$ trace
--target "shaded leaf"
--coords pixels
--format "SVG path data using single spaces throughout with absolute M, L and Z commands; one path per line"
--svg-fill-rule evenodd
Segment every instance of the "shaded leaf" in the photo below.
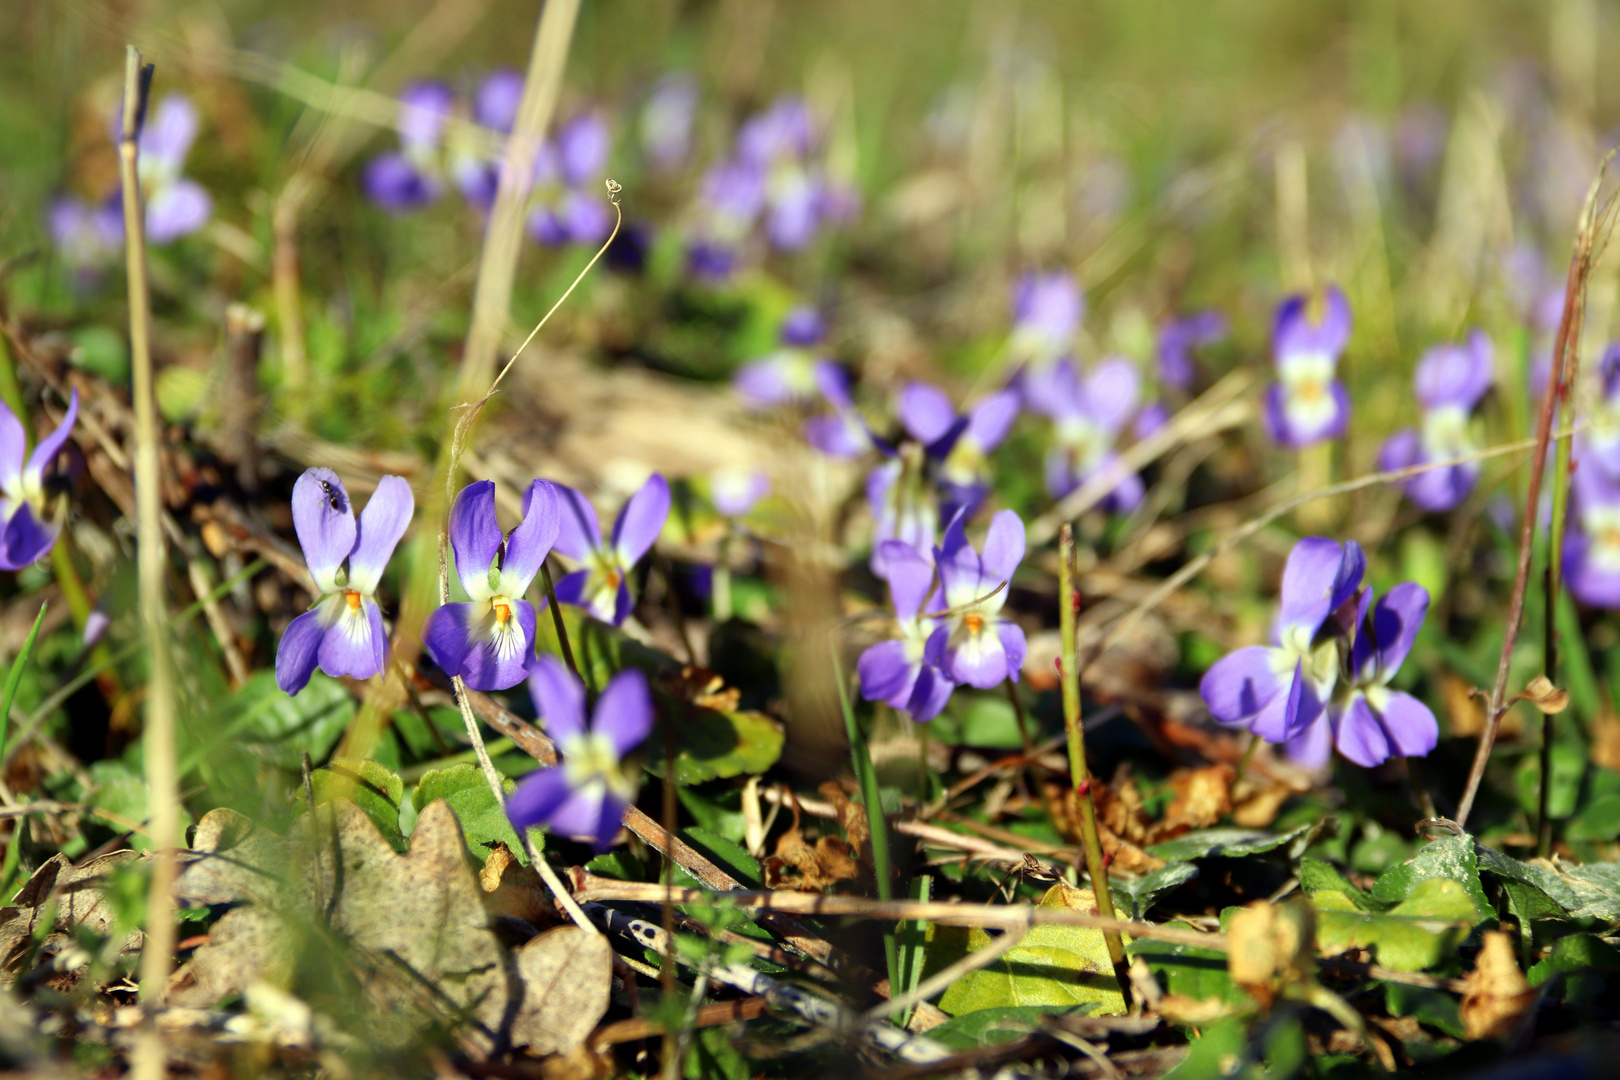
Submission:
M 1129 918 L 1142 919 L 1160 896 L 1195 878 L 1198 874 L 1198 868 L 1190 862 L 1168 863 L 1158 869 L 1131 879 L 1109 876 L 1108 883 L 1117 907 L 1128 913 Z
M 1176 839 L 1152 845 L 1147 849 L 1151 854 L 1168 862 L 1182 862 L 1209 857 L 1236 858 L 1268 852 L 1292 843 L 1309 832 L 1312 826 L 1302 826 L 1285 833 L 1276 834 L 1260 831 L 1235 828 L 1217 828 L 1190 833 Z
M 1373 952 L 1380 964 L 1402 971 L 1420 971 L 1435 964 L 1466 937 L 1467 933 L 1481 919 L 1464 885 L 1448 878 L 1429 878 L 1418 883 L 1407 898 L 1385 913 L 1361 911 L 1347 894 L 1325 889 L 1310 898 L 1318 911 L 1318 937 L 1323 955 L 1335 955 L 1356 947 Z
M 1461 886 L 1480 919 L 1492 916 L 1495 912 L 1480 883 L 1474 839 L 1465 835 L 1448 837 L 1429 843 L 1410 859 L 1388 870 L 1376 880 L 1370 890 L 1371 897 L 1383 903 L 1396 903 L 1410 897 L 1423 882 L 1434 879 L 1448 880 Z
M 1101 931 L 1069 926 L 1044 925 L 1032 928 L 1021 942 L 985 967 L 964 976 L 947 989 L 939 1005 L 944 1011 L 958 1015 L 994 1008 L 1042 1006 L 1051 1007 L 1091 1006 L 1095 1012 L 1104 1014 L 1124 1012 L 1124 1005 Z M 1040 908 L 1095 911 L 1092 893 L 1060 883 L 1052 887 L 1039 903 Z M 991 938 L 985 931 L 974 929 L 968 938 L 970 952 L 990 945 Z
M 1481 844 L 1478 849 L 1480 867 L 1504 879 L 1533 885 L 1573 918 L 1595 917 L 1613 921 L 1620 920 L 1620 864 L 1612 863 L 1589 864 L 1585 866 L 1559 866 L 1556 870 L 1538 862 L 1525 862 L 1514 859 Z
M 436 799 L 443 799 L 455 814 L 472 854 L 481 861 L 488 856 L 490 843 L 503 842 L 519 863 L 528 863 L 527 853 L 508 819 L 504 806 L 497 802 L 479 766 L 473 763 L 459 763 L 448 768 L 430 771 L 422 776 L 412 793 L 412 803 L 419 814 Z M 503 777 L 503 791 L 508 794 L 517 786 L 512 780 Z
M 404 851 L 406 844 L 399 822 L 405 787 L 399 776 L 381 764 L 371 759 L 336 758 L 312 772 L 310 779 L 316 806 L 342 801 L 353 804 L 368 816 L 381 834 L 396 851 Z M 295 812 L 302 813 L 308 810 L 307 801 L 301 788 L 295 797 Z
M 1160 977 L 1167 993 L 1195 1000 L 1217 999 L 1231 1003 L 1246 1001 L 1246 996 L 1231 980 L 1225 952 L 1151 940 L 1138 940 L 1128 944 L 1125 949 L 1130 956 L 1143 958 L 1155 976 Z M 1171 922 L 1167 926 L 1192 930 L 1190 924 Z

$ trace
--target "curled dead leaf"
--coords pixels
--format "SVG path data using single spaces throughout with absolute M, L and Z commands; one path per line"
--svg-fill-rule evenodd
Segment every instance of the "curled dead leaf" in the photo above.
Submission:
M 1205 768 L 1176 770 L 1170 778 L 1170 785 L 1175 794 L 1162 819 L 1149 830 L 1148 843 L 1155 843 L 1216 824 L 1232 810 L 1232 789 L 1235 771 L 1229 764 L 1216 764 Z
M 486 910 L 495 918 L 515 918 L 543 928 L 555 920 L 555 909 L 549 893 L 534 868 L 521 864 L 503 841 L 494 841 L 478 878 Z
M 1522 1016 L 1533 1006 L 1535 994 L 1517 963 L 1512 937 L 1502 931 L 1486 931 L 1474 968 L 1465 978 L 1466 989 L 1458 1009 L 1469 1040 L 1506 1037 L 1513 1032 Z
M 1265 1008 L 1292 984 L 1305 983 L 1314 979 L 1315 929 L 1314 910 L 1308 902 L 1297 897 L 1280 905 L 1258 900 L 1232 915 L 1227 928 L 1229 972 L 1233 981 L 1247 991 Z
M 1522 696 L 1545 715 L 1556 715 L 1567 709 L 1569 702 L 1568 691 L 1555 686 L 1546 675 L 1537 675 L 1527 686 Z

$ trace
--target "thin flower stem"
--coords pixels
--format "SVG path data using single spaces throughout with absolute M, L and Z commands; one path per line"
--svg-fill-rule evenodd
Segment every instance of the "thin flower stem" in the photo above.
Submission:
M 893 881 L 888 842 L 887 823 L 882 809 L 879 786 L 867 744 L 860 732 L 851 703 L 837 642 L 833 639 L 830 643 L 832 667 L 851 753 L 852 763 L 859 785 L 868 820 L 873 868 L 879 897 L 884 901 L 893 900 Z M 885 926 L 883 936 L 888 971 L 891 987 L 900 986 L 897 945 L 893 928 Z
M 1587 194 L 1566 281 L 1565 301 L 1554 348 L 1555 369 L 1540 410 L 1521 527 L 1515 579 L 1506 619 L 1504 641 L 1486 713 L 1486 721 L 1458 808 L 1456 824 L 1466 826 L 1502 720 L 1511 703 L 1507 701 L 1507 682 L 1521 624 L 1539 512 L 1540 491 L 1564 366 L 1577 334 L 1583 293 L 1592 268 L 1594 251 L 1602 248 L 1614 223 L 1615 198 L 1611 197 L 1598 209 L 1597 196 L 1605 168 L 1615 152 L 1610 151 L 1600 164 L 1599 172 Z
M 128 285 L 135 422 L 135 472 L 139 606 L 149 666 L 144 715 L 144 759 L 151 819 L 149 832 L 154 848 L 147 901 L 146 935 L 140 962 L 141 1000 L 147 1011 L 132 1064 L 136 1080 L 156 1080 L 167 1073 L 167 1049 L 155 1025 L 154 1007 L 161 998 L 171 970 L 176 939 L 172 896 L 177 870 L 174 848 L 178 840 L 178 785 L 175 760 L 174 672 L 166 634 L 166 546 L 162 528 L 161 483 L 154 376 L 150 345 L 150 298 L 147 274 L 144 213 L 138 170 L 139 137 L 153 71 L 133 45 L 127 45 L 123 90 L 122 131 L 119 150 Z
M 1059 596 L 1062 661 L 1061 684 L 1071 777 L 1078 806 L 1083 849 L 1099 915 L 1113 921 L 1115 916 L 1090 788 L 1090 779 L 1085 758 L 1076 636 L 1076 619 L 1080 596 L 1073 583 L 1074 545 L 1072 526 L 1066 522 L 1059 529 Z M 1122 939 L 1117 930 L 1105 930 L 1104 935 L 1119 987 L 1127 1007 L 1131 1003 L 1132 994 Z
M 1251 732 L 1249 739 L 1238 764 L 1234 778 L 1234 785 L 1244 779 L 1261 742 L 1260 738 Z
M 542 562 L 541 575 L 548 604 L 558 638 L 561 655 L 569 671 L 582 685 L 586 685 L 575 659 L 566 627 L 560 608 L 548 562 Z

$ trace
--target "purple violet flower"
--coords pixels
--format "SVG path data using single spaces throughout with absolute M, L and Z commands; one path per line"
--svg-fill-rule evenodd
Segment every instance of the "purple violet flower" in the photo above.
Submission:
M 1415 697 L 1387 686 L 1412 648 L 1430 602 L 1427 591 L 1413 582 L 1396 584 L 1365 616 L 1352 647 L 1349 674 L 1334 693 L 1322 715 L 1288 741 L 1289 757 L 1306 766 L 1323 766 L 1335 746 L 1346 759 L 1365 767 L 1377 766 L 1393 756 L 1424 757 L 1438 745 L 1438 723 L 1432 711 Z M 1370 590 L 1361 598 L 1360 607 L 1364 613 L 1372 600 Z
M 584 688 L 556 657 L 542 656 L 536 662 L 528 684 L 535 706 L 562 758 L 558 765 L 537 770 L 522 780 L 507 800 L 506 809 L 510 822 L 520 834 L 532 826 L 546 825 L 552 833 L 591 843 L 598 853 L 608 850 L 637 791 L 637 778 L 624 767 L 623 759 L 644 741 L 653 727 L 653 704 L 645 676 L 635 668 L 622 671 L 608 681 L 586 726 Z
M 933 621 L 927 610 L 937 608 L 938 593 L 930 599 L 935 570 L 929 558 L 904 542 L 890 540 L 882 544 L 890 594 L 900 638 L 873 645 L 862 652 L 857 667 L 863 699 L 885 702 L 919 722 L 929 721 L 942 711 L 955 687 L 942 671 L 924 659 Z
M 1418 366 L 1415 378 L 1417 398 L 1423 412 L 1421 429 L 1405 429 L 1389 437 L 1379 455 L 1379 469 L 1391 470 L 1468 456 L 1479 449 L 1470 431 L 1470 414 L 1493 382 L 1493 349 L 1484 332 L 1475 331 L 1464 345 L 1442 345 L 1427 350 Z M 1428 512 L 1444 512 L 1459 505 L 1475 485 L 1481 470 L 1480 462 L 1473 461 L 1422 472 L 1406 481 L 1403 489 L 1415 505 Z
M 1226 335 L 1226 321 L 1219 312 L 1207 311 L 1171 321 L 1160 330 L 1157 353 L 1159 382 L 1162 386 L 1186 392 L 1195 381 L 1196 369 L 1192 349 L 1221 341 Z
M 1017 391 L 1009 388 L 985 397 L 968 410 L 966 422 L 938 462 L 937 473 L 945 515 L 952 517 L 957 509 L 965 509 L 970 515 L 989 493 L 991 478 L 988 457 L 1007 437 L 1019 413 L 1020 399 Z
M 408 483 L 399 476 L 383 476 L 357 523 L 346 489 L 334 471 L 318 467 L 307 469 L 295 484 L 291 501 L 295 529 L 318 594 L 314 606 L 289 624 L 279 643 L 276 658 L 276 684 L 291 696 L 304 689 L 317 666 L 329 676 L 367 679 L 383 671 L 388 638 L 374 594 L 389 559 L 411 519 L 415 504 Z
M 77 416 L 78 398 L 76 388 L 70 392 L 69 406 L 60 424 L 26 456 L 27 438 L 23 422 L 0 402 L 0 570 L 19 570 L 42 558 L 50 551 L 60 534 L 66 516 L 67 502 L 65 497 L 53 498 L 46 488 L 45 473 L 66 444 Z
M 604 543 L 595 510 L 582 494 L 561 484 L 556 486 L 561 497 L 562 519 L 555 549 L 583 567 L 557 581 L 555 589 L 559 601 L 580 607 L 599 620 L 618 626 L 631 612 L 633 603 L 628 584 L 631 569 L 655 544 L 670 510 L 670 490 L 664 478 L 656 472 L 625 502 L 614 523 L 611 543 Z
M 73 274 L 76 284 L 82 287 L 93 286 L 102 270 L 116 261 L 123 249 L 123 226 L 119 200 L 116 195 L 99 203 L 92 203 L 72 195 L 62 195 L 51 200 L 47 210 L 47 230 L 65 265 Z
M 831 399 L 847 400 L 847 391 L 842 389 L 843 373 L 817 348 L 825 338 L 825 324 L 819 312 L 812 305 L 799 305 L 788 312 L 779 329 L 781 348 L 741 366 L 733 376 L 733 385 L 749 409 L 762 409 L 785 404 L 808 402 L 818 395 L 829 396 L 825 386 L 833 385 Z
M 727 468 L 713 470 L 710 475 L 710 491 L 711 501 L 717 512 L 728 518 L 739 518 L 747 515 L 758 501 L 770 492 L 770 479 L 763 471 Z
M 514 126 L 524 87 L 524 75 L 512 69 L 497 69 L 483 79 L 474 95 L 472 117 L 477 125 L 508 135 Z M 464 199 L 481 212 L 487 213 L 492 206 L 497 192 L 501 166 L 499 161 L 455 144 L 450 149 L 450 170 Z
M 1273 440 L 1281 446 L 1297 449 L 1340 436 L 1347 426 L 1350 412 L 1349 392 L 1335 377 L 1336 364 L 1349 339 L 1352 324 L 1350 306 L 1337 286 L 1328 286 L 1325 292 L 1310 296 L 1294 295 L 1278 306 L 1274 322 L 1273 349 L 1279 380 L 1268 388 L 1264 409 L 1268 430 Z
M 1620 481 L 1620 341 L 1606 347 L 1596 370 L 1601 395 L 1587 407 L 1587 427 L 1578 440 L 1578 456 L 1584 467 L 1596 467 L 1612 480 Z
M 556 486 L 534 479 L 524 497 L 522 521 L 506 536 L 497 522 L 494 483 L 486 480 L 469 485 L 459 493 L 450 513 L 449 532 L 458 576 L 470 601 L 445 603 L 430 614 L 423 627 L 423 642 L 432 658 L 448 675 L 461 677 L 469 688 L 486 691 L 508 689 L 524 679 L 534 662 L 536 611 L 523 597 L 558 538 L 562 514 Z
M 1053 419 L 1054 444 L 1046 457 L 1045 472 L 1047 493 L 1056 500 L 1077 489 L 1091 477 L 1113 468 L 1118 456 L 1114 447 L 1138 407 L 1141 379 L 1133 362 L 1117 357 L 1102 360 L 1083 377 L 1069 360 L 1060 361 L 1053 373 L 1048 392 L 1038 407 Z M 1098 505 L 1107 512 L 1129 513 L 1139 505 L 1145 491 L 1139 475 L 1128 472 Z
M 1027 651 L 1025 636 L 1017 624 L 1001 617 L 1011 577 L 1025 554 L 1025 525 L 1014 511 L 1003 510 L 993 516 L 981 554 L 965 540 L 964 515 L 959 512 L 946 529 L 942 543 L 934 553 L 948 614 L 928 639 L 926 658 L 955 682 L 986 690 L 1007 679 L 1017 682 Z
M 1591 465 L 1584 457 L 1571 475 L 1574 497 L 1573 528 L 1567 530 L 1564 540 L 1564 561 L 1566 580 L 1575 599 L 1586 607 L 1610 609 L 1620 608 L 1620 481 Z
M 376 156 L 367 163 L 362 174 L 362 186 L 367 196 L 386 212 L 397 215 L 422 208 L 437 199 L 442 189 L 441 175 L 443 171 L 440 148 L 444 126 L 453 106 L 453 94 L 449 87 L 439 82 L 425 81 L 409 85 L 401 95 L 397 126 L 401 149 Z
M 1072 276 L 1064 272 L 1026 273 L 1014 287 L 1012 298 L 1013 327 L 1009 350 L 1015 363 L 1042 363 L 1069 354 L 1085 311 L 1084 295 Z
M 527 229 L 532 239 L 549 246 L 571 243 L 590 245 L 602 243 L 611 231 L 614 215 L 605 197 L 595 193 L 613 141 L 606 123 L 600 116 L 589 114 L 571 119 L 558 130 L 555 141 L 542 146 L 536 158 L 534 191 L 531 195 Z
M 1286 562 L 1279 598 L 1279 614 L 1273 629 L 1273 646 L 1251 646 L 1237 650 L 1214 664 L 1201 680 L 1200 691 L 1212 715 L 1222 723 L 1244 727 L 1272 743 L 1289 742 L 1321 715 L 1337 681 L 1341 660 L 1342 636 L 1322 631 L 1332 617 L 1356 597 L 1365 569 L 1365 556 L 1354 540 L 1343 544 L 1323 537 L 1308 537 L 1298 542 Z
M 146 230 L 148 242 L 162 246 L 202 228 L 211 216 L 212 202 L 207 191 L 195 181 L 181 175 L 185 160 L 195 139 L 199 123 L 196 110 L 186 98 L 178 94 L 169 94 L 161 101 L 141 132 L 138 159 L 140 184 L 146 204 Z

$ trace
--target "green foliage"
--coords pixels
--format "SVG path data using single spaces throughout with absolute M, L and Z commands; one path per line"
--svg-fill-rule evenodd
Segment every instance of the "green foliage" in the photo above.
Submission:
M 955 1051 L 964 1051 L 996 1045 L 1020 1038 L 1040 1029 L 1042 1021 L 1050 1017 L 1091 1012 L 1091 1007 L 1056 1008 L 1049 1006 L 1009 1006 L 982 1009 L 965 1013 L 928 1030 L 929 1038 Z
M 1479 920 L 1491 917 L 1495 912 L 1481 885 L 1473 837 L 1462 835 L 1436 840 L 1419 851 L 1414 857 L 1384 873 L 1374 883 L 1370 891 L 1371 898 L 1381 903 L 1396 904 L 1414 896 L 1422 883 L 1435 879 L 1450 881 L 1460 886 Z M 1438 898 L 1438 894 L 1429 892 L 1428 896 Z
M 1242 1004 L 1248 1000 L 1248 995 L 1231 981 L 1225 952 L 1144 939 L 1127 943 L 1126 950 L 1131 957 L 1141 957 L 1168 992 L 1196 1000 L 1218 999 L 1231 1004 Z M 1193 929 L 1189 924 L 1173 922 L 1168 926 L 1189 930 Z
M 1318 940 L 1324 955 L 1335 955 L 1357 947 L 1371 951 L 1382 965 L 1404 971 L 1420 971 L 1435 965 L 1457 945 L 1480 919 L 1466 888 L 1456 880 L 1430 877 L 1418 882 L 1407 897 L 1385 912 L 1364 912 L 1349 895 L 1331 890 L 1319 891 L 1310 898 L 1318 913 Z
M 1198 868 L 1192 862 L 1173 862 L 1132 879 L 1110 875 L 1109 880 L 1110 891 L 1123 918 L 1143 919 L 1158 898 L 1198 876 Z
M 1258 1078 L 1263 1073 L 1248 1060 L 1248 1034 L 1246 1026 L 1241 1020 L 1227 1019 L 1206 1027 L 1191 1043 L 1187 1057 L 1165 1075 L 1165 1080 L 1225 1080 Z
M 404 784 L 398 775 L 372 759 L 337 758 L 310 774 L 315 804 L 322 805 L 340 800 L 354 803 L 371 821 L 385 840 L 399 852 L 407 849 L 400 826 L 400 814 L 404 796 Z M 300 814 L 307 809 L 307 799 L 300 789 L 294 810 Z
M 490 844 L 496 841 L 504 842 L 520 863 L 528 864 L 527 852 L 508 819 L 503 805 L 497 802 L 479 766 L 471 763 L 460 763 L 445 769 L 433 770 L 423 775 L 412 792 L 412 803 L 418 815 L 435 799 L 445 799 L 460 824 L 469 850 L 480 862 L 487 857 Z M 503 778 L 503 792 L 509 794 L 516 785 L 509 779 Z
M 1555 976 L 1563 977 L 1557 992 L 1567 1001 L 1595 1004 L 1611 993 L 1611 988 L 1620 985 L 1620 948 L 1594 933 L 1576 933 L 1556 940 L 1545 957 L 1532 966 L 1526 974 L 1530 984 L 1538 988 Z
M 947 988 L 939 1007 L 955 1016 L 987 1009 L 1038 1006 L 1064 1008 L 1084 1005 L 1104 1014 L 1125 1011 L 1102 932 L 1074 926 L 1042 925 L 1029 930 L 1021 942 L 985 966 L 966 975 Z M 1080 907 L 1083 898 L 1089 911 L 1089 894 L 1058 884 L 1048 891 L 1039 904 L 1041 908 L 1062 910 Z M 992 940 L 987 932 L 975 928 L 968 934 L 967 945 L 969 952 L 988 946 Z
M 1150 853 L 1169 862 L 1183 862 L 1210 857 L 1237 858 L 1270 852 L 1291 844 L 1305 836 L 1312 828 L 1308 826 L 1301 826 L 1286 833 L 1276 834 L 1240 828 L 1215 828 L 1189 833 L 1181 837 L 1148 847 Z
M 1004 694 L 998 693 L 958 693 L 953 696 L 944 713 L 930 723 L 930 735 L 945 744 L 996 750 L 1020 750 L 1024 744 L 1018 730 L 1016 713 Z
M 758 887 L 760 880 L 760 864 L 740 845 L 720 835 L 701 828 L 687 828 L 680 831 L 681 838 L 743 884 L 750 887 Z M 676 883 L 683 887 L 698 886 L 702 883 L 682 867 L 676 866 Z

